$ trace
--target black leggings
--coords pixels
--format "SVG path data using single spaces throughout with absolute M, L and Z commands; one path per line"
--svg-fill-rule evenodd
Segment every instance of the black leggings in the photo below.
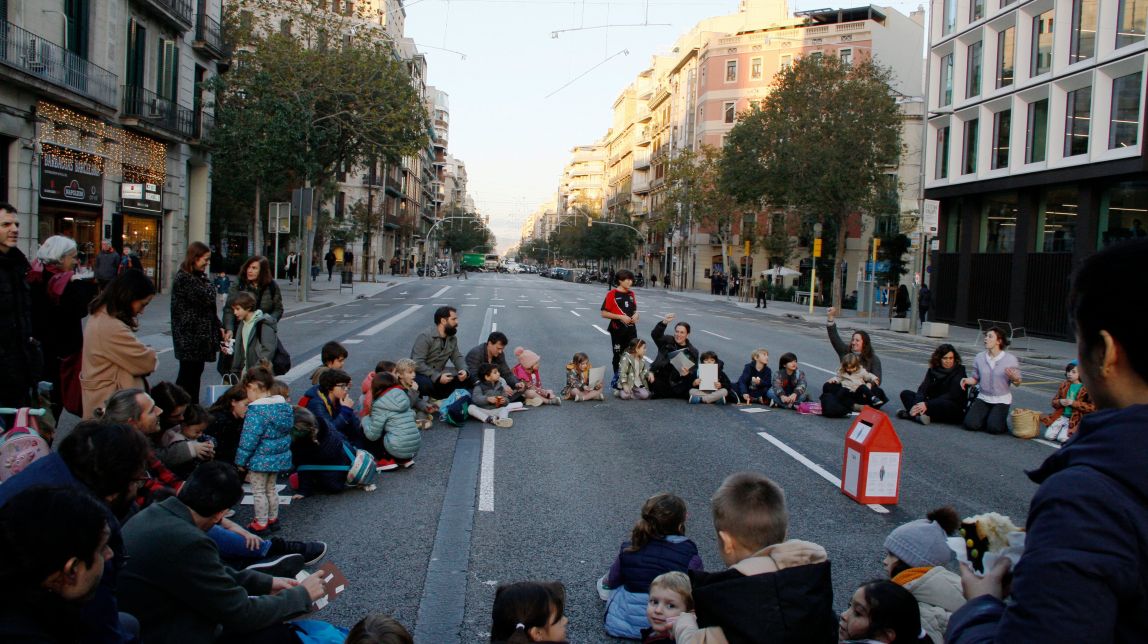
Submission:
M 612 366 L 614 375 L 618 373 L 620 358 L 628 346 L 631 340 L 637 337 L 637 333 L 636 326 L 630 326 L 624 325 L 619 329 L 610 328 L 609 333 L 611 339 L 612 349 Z
M 181 360 L 179 363 L 179 370 L 176 380 L 176 384 L 187 392 L 193 402 L 198 403 L 200 399 L 200 387 L 205 364 L 203 361 L 189 361 Z
M 1010 408 L 1010 404 L 992 404 L 978 398 L 974 401 L 965 415 L 963 425 L 966 430 L 973 431 L 979 431 L 983 430 L 991 434 L 1003 434 L 1008 431 L 1007 422 Z
M 963 401 L 957 402 L 949 398 L 940 397 L 925 401 L 927 409 L 926 413 L 931 421 L 948 424 L 961 424 L 964 417 L 964 408 Z M 905 411 L 908 412 L 916 403 L 916 392 L 911 390 L 903 390 L 900 394 L 900 399 Z

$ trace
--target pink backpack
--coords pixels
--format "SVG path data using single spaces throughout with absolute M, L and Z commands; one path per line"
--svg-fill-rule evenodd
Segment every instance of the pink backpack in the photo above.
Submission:
M 23 471 L 33 462 L 51 453 L 50 446 L 40 433 L 34 416 L 44 414 L 44 410 L 26 408 L 14 409 L 0 409 L 0 413 L 15 414 L 14 426 L 0 436 L 0 482 L 4 482 Z

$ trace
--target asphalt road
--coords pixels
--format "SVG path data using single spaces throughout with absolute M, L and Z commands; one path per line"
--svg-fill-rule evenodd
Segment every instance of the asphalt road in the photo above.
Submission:
M 841 477 L 844 437 L 852 422 L 774 410 L 751 414 L 735 406 L 691 406 L 679 401 L 610 400 L 539 408 L 513 414 L 514 428 L 485 431 L 476 424 L 462 431 L 438 423 L 427 432 L 415 468 L 382 474 L 379 490 L 305 499 L 283 509 L 284 537 L 329 541 L 330 557 L 351 580 L 347 593 L 316 616 L 347 627 L 369 612 L 389 612 L 429 642 L 488 640 L 491 605 L 496 584 L 525 579 L 558 579 L 568 592 L 569 637 L 572 642 L 612 641 L 601 628 L 605 608 L 595 592 L 595 581 L 606 572 L 648 496 L 665 490 L 682 496 L 691 508 L 686 533 L 697 543 L 708 568 L 721 568 L 707 501 L 727 474 L 744 470 L 763 471 L 786 490 L 790 514 L 790 536 L 823 544 L 833 561 L 835 605 L 843 609 L 856 585 L 882 575 L 883 540 L 891 529 L 940 505 L 954 504 L 963 516 L 989 511 L 1002 512 L 1022 526 L 1034 487 L 1023 474 L 1052 453 L 1053 446 L 1001 436 L 967 433 L 958 427 L 893 420 L 904 447 L 899 504 L 875 509 L 853 502 L 810 466 Z M 458 307 L 463 354 L 495 328 L 511 337 L 509 351 L 520 345 L 539 352 L 544 385 L 561 388 L 565 364 L 576 351 L 585 351 L 596 366 L 610 363 L 609 341 L 598 313 L 605 286 L 564 283 L 529 275 L 478 275 L 465 282 L 448 279 L 401 284 L 376 296 L 284 320 L 279 331 L 297 366 L 289 376 L 295 397 L 304 393 L 321 344 L 335 338 L 351 351 L 347 366 L 357 384 L 378 360 L 407 357 L 416 333 L 431 326 L 434 308 L 446 304 Z M 773 368 L 782 352 L 796 352 L 815 394 L 838 362 L 822 326 L 756 315 L 723 303 L 703 302 L 661 290 L 637 289 L 643 338 L 666 312 L 693 324 L 692 342 L 702 350 L 716 350 L 735 380 L 754 347 L 768 348 Z M 898 407 L 897 392 L 918 386 L 931 348 L 913 339 L 876 339 L 875 348 L 882 360 L 890 416 Z M 1056 384 L 1033 384 L 1016 391 L 1016 405 L 1044 410 Z M 1050 383 L 1063 376 L 1054 368 L 1025 368 L 1027 381 Z M 457 640 L 427 635 L 444 624 L 457 630 Z M 174 379 L 176 364 L 169 358 L 156 376 Z M 481 440 L 487 459 L 478 468 L 475 438 Z M 441 571 L 428 586 L 428 568 Z M 236 518 L 248 521 L 250 505 Z

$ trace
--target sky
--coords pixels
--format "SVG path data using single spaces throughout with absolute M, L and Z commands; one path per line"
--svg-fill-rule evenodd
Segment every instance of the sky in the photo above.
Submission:
M 652 55 L 669 51 L 676 39 L 703 18 L 737 12 L 738 0 L 407 0 L 405 32 L 428 58 L 428 83 L 450 94 L 449 153 L 467 163 L 468 189 L 480 212 L 489 216 L 500 254 L 518 242 L 521 222 L 541 204 L 556 198 L 560 176 L 573 146 L 592 143 L 603 136 L 612 123 L 612 104 L 638 73 L 650 66 Z M 830 4 L 822 0 L 790 0 L 791 9 L 803 10 L 826 7 L 865 6 L 863 1 Z M 906 13 L 919 5 L 917 0 L 882 3 Z

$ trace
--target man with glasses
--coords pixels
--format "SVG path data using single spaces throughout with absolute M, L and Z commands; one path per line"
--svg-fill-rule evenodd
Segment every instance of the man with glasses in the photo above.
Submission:
M 305 406 L 326 429 L 345 442 L 358 446 L 362 446 L 364 439 L 358 415 L 354 411 L 354 400 L 350 394 L 352 379 L 348 373 L 340 369 L 328 369 L 320 374 L 318 384 L 312 387 L 304 394 Z

